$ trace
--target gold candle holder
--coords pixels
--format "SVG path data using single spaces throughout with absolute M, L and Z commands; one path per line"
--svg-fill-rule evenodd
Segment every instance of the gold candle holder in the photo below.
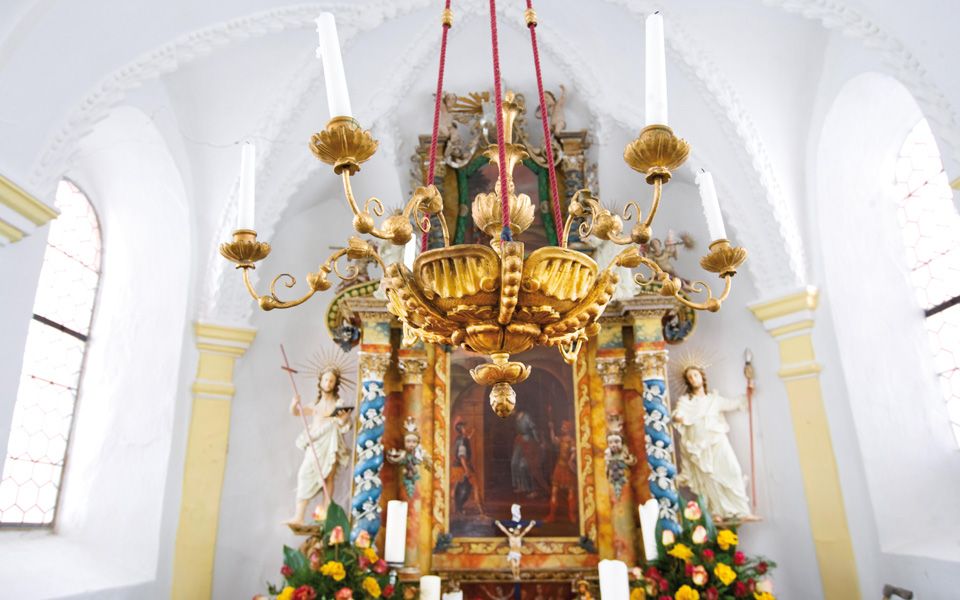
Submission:
M 339 116 L 330 120 L 324 130 L 313 135 L 310 142 L 310 149 L 318 159 L 334 167 L 334 172 L 338 175 L 346 171 L 352 176 L 360 169 L 360 164 L 371 158 L 377 149 L 378 143 L 368 130 L 363 130 L 356 119 L 346 116 Z
M 647 183 L 652 184 L 658 180 L 662 183 L 669 181 L 673 172 L 683 164 L 689 156 L 690 148 L 688 143 L 674 134 L 671 128 L 665 125 L 656 124 L 645 127 L 634 141 L 627 145 L 624 152 L 624 159 L 627 165 L 639 172 L 645 174 Z
M 222 243 L 219 248 L 221 255 L 237 265 L 236 268 L 245 269 L 255 268 L 255 263 L 267 257 L 271 250 L 270 243 L 257 241 L 257 232 L 249 229 L 238 229 L 233 232 L 233 242 Z
M 736 274 L 737 270 L 747 258 L 747 251 L 741 247 L 732 247 L 727 239 L 719 239 L 712 242 L 709 247 L 709 253 L 700 260 L 701 267 L 710 272 L 717 273 L 721 278 L 730 277 Z

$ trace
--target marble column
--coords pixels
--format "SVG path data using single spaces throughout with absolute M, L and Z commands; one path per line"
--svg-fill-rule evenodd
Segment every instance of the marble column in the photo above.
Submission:
M 597 337 L 596 372 L 602 379 L 605 416 L 609 420 L 611 416 L 624 418 L 623 393 L 623 384 L 626 367 L 626 350 L 623 344 L 622 323 L 619 319 L 611 320 L 603 319 L 601 330 Z M 622 476 L 615 478 L 607 477 L 608 481 L 611 505 L 611 521 L 613 528 L 613 553 L 615 558 L 631 565 L 636 563 L 636 550 L 637 510 L 629 480 L 630 474 L 628 469 Z M 609 457 L 604 457 L 604 472 L 607 473 L 607 461 Z M 607 448 L 607 438 L 603 446 Z
M 418 478 L 412 482 L 405 482 L 401 473 L 399 489 L 400 495 L 405 498 L 408 504 L 406 547 L 404 565 L 404 570 L 419 574 L 420 521 L 423 517 L 423 497 L 429 493 L 422 471 L 430 467 L 426 462 L 418 467 Z M 428 363 L 422 343 L 418 343 L 414 348 L 403 348 L 398 351 L 398 362 L 403 384 L 403 402 L 405 409 L 404 419 L 411 419 L 419 426 L 422 420 L 423 375 Z M 403 436 L 406 432 L 402 431 L 399 443 L 403 443 Z M 423 435 L 421 431 L 421 446 Z M 412 488 L 413 494 L 409 493 Z
M 629 312 L 633 323 L 634 343 L 634 361 L 640 368 L 643 387 L 642 398 L 644 413 L 644 431 L 646 457 L 650 470 L 649 477 L 649 488 L 652 495 L 658 501 L 660 508 L 659 526 L 679 534 L 681 529 L 679 521 L 680 501 L 676 483 L 677 468 L 675 462 L 666 367 L 668 355 L 663 334 L 662 317 L 673 305 L 670 300 L 652 297 L 638 299 Z

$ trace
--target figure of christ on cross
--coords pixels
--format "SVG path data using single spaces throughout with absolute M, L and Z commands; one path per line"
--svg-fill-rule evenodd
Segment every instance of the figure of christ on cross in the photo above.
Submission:
M 535 519 L 531 521 L 524 528 L 519 518 L 520 514 L 519 505 L 515 504 L 512 507 L 512 515 L 514 518 L 511 525 L 506 526 L 499 520 L 495 521 L 495 525 L 508 537 L 509 551 L 507 557 L 507 561 L 510 566 L 514 580 L 520 580 L 520 567 L 522 539 L 533 527 L 536 523 Z

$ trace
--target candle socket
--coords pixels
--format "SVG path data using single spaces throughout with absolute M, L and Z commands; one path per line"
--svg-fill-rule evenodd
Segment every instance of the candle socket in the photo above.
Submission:
M 378 148 L 378 143 L 368 130 L 363 130 L 357 120 L 348 116 L 339 116 L 331 119 L 324 130 L 313 135 L 310 142 L 310 149 L 319 160 L 333 166 L 335 174 L 341 174 L 345 169 L 351 176 L 360 170 L 360 164 L 371 158 Z
M 219 250 L 221 255 L 237 265 L 236 268 L 245 269 L 255 268 L 254 263 L 266 258 L 272 250 L 269 243 L 257 241 L 257 232 L 250 229 L 238 229 L 233 232 L 233 241 L 221 244 Z
M 732 247 L 727 239 L 719 239 L 712 242 L 709 247 L 709 253 L 701 258 L 700 263 L 701 267 L 710 272 L 716 273 L 722 278 L 727 277 L 731 277 L 736 274 L 737 269 L 747 258 L 747 251 L 741 247 Z
M 684 163 L 688 157 L 690 150 L 689 143 L 675 135 L 671 128 L 665 125 L 655 124 L 646 127 L 642 130 L 636 139 L 626 146 L 624 153 L 624 159 L 627 165 L 639 172 L 645 174 L 647 183 L 652 184 L 659 179 L 663 184 L 670 180 L 672 173 Z

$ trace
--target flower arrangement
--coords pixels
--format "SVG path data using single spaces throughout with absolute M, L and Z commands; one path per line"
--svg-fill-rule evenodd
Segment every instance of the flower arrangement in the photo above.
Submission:
M 684 523 L 679 539 L 669 530 L 659 532 L 658 559 L 644 569 L 637 568 L 634 574 L 635 586 L 631 594 L 631 600 L 775 600 L 769 573 L 776 563 L 759 557 L 749 557 L 738 549 L 739 538 L 733 527 L 716 529 L 709 515 L 697 501 L 689 501 L 684 510 Z
M 269 594 L 277 600 L 358 600 L 402 598 L 401 584 L 396 581 L 387 564 L 376 552 L 366 531 L 360 531 L 353 543 L 348 543 L 350 536 L 350 525 L 346 514 L 342 508 L 335 504 L 331 504 L 318 534 L 309 538 L 297 549 L 284 546 L 284 562 L 280 571 L 284 581 L 282 586 L 269 585 Z

